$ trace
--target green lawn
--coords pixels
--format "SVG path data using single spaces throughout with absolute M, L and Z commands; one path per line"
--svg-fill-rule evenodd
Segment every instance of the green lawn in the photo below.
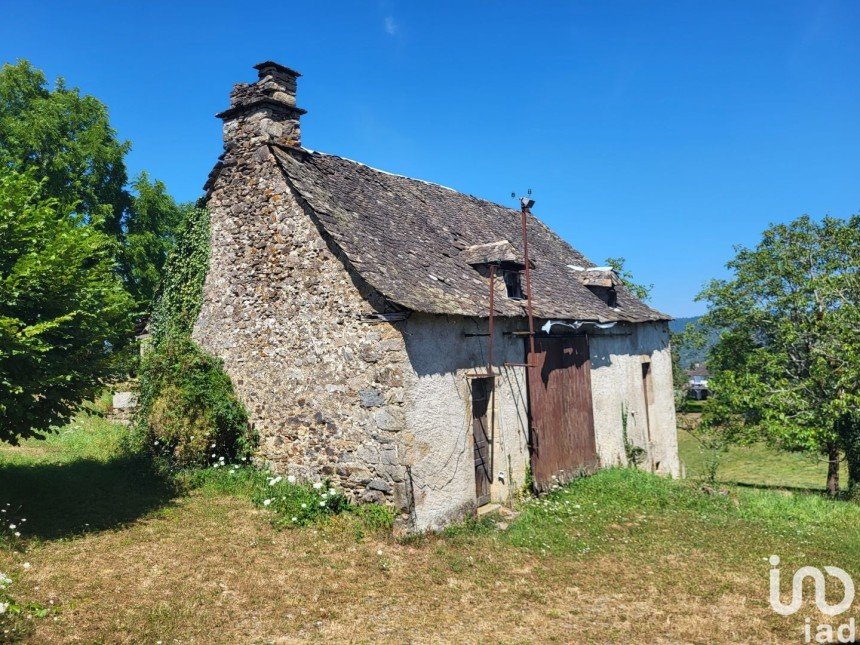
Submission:
M 749 446 L 733 446 L 722 457 L 718 472 L 718 480 L 725 483 L 752 486 L 817 490 L 825 490 L 827 469 L 827 465 L 819 455 L 778 451 L 761 444 Z M 698 441 L 689 433 L 679 429 L 678 437 L 680 458 L 685 466 L 687 478 L 700 478 L 704 476 L 704 454 Z M 847 480 L 847 470 L 843 464 L 841 478 L 843 485 Z
M 377 517 L 351 513 L 325 517 L 296 528 L 259 500 L 269 495 L 266 479 L 250 472 L 206 471 L 176 479 L 163 475 L 123 449 L 124 428 L 84 414 L 55 436 L 0 449 L 0 500 L 28 518 L 19 543 L 0 533 L 0 571 L 13 577 L 11 591 L 18 600 L 48 609 L 48 616 L 23 622 L 32 642 L 278 642 L 298 640 L 393 641 L 553 641 L 650 642 L 798 641 L 806 617 L 826 622 L 809 601 L 797 616 L 782 618 L 768 606 L 768 555 L 779 554 L 787 571 L 804 564 L 841 566 L 856 577 L 860 572 L 860 506 L 810 493 L 728 486 L 725 494 L 708 494 L 694 480 L 672 481 L 632 469 L 607 469 L 539 499 L 526 497 L 505 515 L 467 522 L 438 535 L 396 541 Z M 815 485 L 816 464 L 802 477 L 785 457 L 758 448 L 729 453 L 728 465 L 759 457 L 756 482 L 774 486 Z M 689 437 L 682 438 L 687 461 L 692 451 Z

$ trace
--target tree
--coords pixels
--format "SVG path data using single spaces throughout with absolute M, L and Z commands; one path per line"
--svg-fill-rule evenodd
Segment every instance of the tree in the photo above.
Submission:
M 128 190 L 125 156 L 130 149 L 130 142 L 119 140 L 109 121 L 107 107 L 97 99 L 67 86 L 60 78 L 51 90 L 43 73 L 24 60 L 14 65 L 5 64 L 0 71 L 0 165 L 27 173 L 42 181 L 42 195 L 56 199 L 60 211 L 83 216 L 83 220 L 116 238 L 117 268 L 136 302 L 139 316 L 144 315 L 150 306 L 177 229 L 190 206 L 176 205 L 161 181 L 151 181 L 146 173 L 141 173 Z
M 43 194 L 55 198 L 61 211 L 78 213 L 119 239 L 122 232 L 122 218 L 131 201 L 126 187 L 127 176 L 124 158 L 130 147 L 129 142 L 119 140 L 109 121 L 106 106 L 92 96 L 82 95 L 77 88 L 67 88 L 62 78 L 57 80 L 54 89 L 50 89 L 43 73 L 24 60 L 14 65 L 6 64 L 0 70 L 0 164 L 21 171 L 33 170 L 39 179 L 44 179 Z
M 95 394 L 110 368 L 112 351 L 128 337 L 131 327 L 130 311 L 132 303 L 115 268 L 116 241 L 56 199 L 43 197 L 43 185 L 29 176 L 0 165 L 0 440 L 14 442 L 19 438 L 36 434 L 67 418 L 78 402 Z
M 193 204 L 178 205 L 168 193 L 164 183 L 158 180 L 152 181 L 144 171 L 131 185 L 134 193 L 130 210 L 125 222 L 124 240 L 125 244 L 124 256 L 125 270 L 129 290 L 136 301 L 140 311 L 145 313 L 156 294 L 167 258 L 175 244 L 177 232 L 193 208 Z
M 605 260 L 605 263 L 612 268 L 619 277 L 624 286 L 637 298 L 646 302 L 650 299 L 651 293 L 654 287 L 654 284 L 644 285 L 636 282 L 633 274 L 625 268 L 626 257 L 610 257 Z
M 713 395 L 705 411 L 704 422 L 742 440 L 763 438 L 783 449 L 816 451 L 828 456 L 827 490 L 834 495 L 839 489 L 840 447 L 854 463 L 849 463 L 853 486 L 860 484 L 859 425 L 856 412 L 860 402 L 860 215 L 846 220 L 828 217 L 817 223 L 805 215 L 790 223 L 769 226 L 755 249 L 737 247 L 735 258 L 726 265 L 735 274 L 731 280 L 713 280 L 698 297 L 707 301 L 710 307 L 700 324 L 722 332 L 709 357 Z

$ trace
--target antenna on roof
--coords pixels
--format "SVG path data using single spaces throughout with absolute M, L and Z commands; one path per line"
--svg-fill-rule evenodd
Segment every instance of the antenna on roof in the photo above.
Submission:
M 522 197 L 518 199 L 521 208 L 530 209 L 534 205 L 535 201 L 531 197 L 532 193 L 532 189 L 528 187 L 527 192 L 528 197 Z M 512 191 L 511 195 L 512 199 L 517 200 L 516 193 Z
M 511 192 L 511 198 L 513 199 L 517 199 L 516 192 Z M 527 190 L 527 195 L 530 197 L 532 194 L 532 190 L 533 189 L 529 188 Z

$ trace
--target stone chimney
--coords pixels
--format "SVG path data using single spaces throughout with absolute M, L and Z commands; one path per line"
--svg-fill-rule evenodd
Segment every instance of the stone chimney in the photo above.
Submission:
M 301 146 L 300 127 L 300 117 L 307 112 L 296 106 L 296 82 L 301 73 L 274 62 L 267 61 L 254 66 L 258 73 L 257 83 L 235 85 L 230 96 L 231 107 L 215 116 L 222 119 L 225 151 L 230 151 L 237 147 L 250 149 L 264 143 L 274 143 L 296 147 Z

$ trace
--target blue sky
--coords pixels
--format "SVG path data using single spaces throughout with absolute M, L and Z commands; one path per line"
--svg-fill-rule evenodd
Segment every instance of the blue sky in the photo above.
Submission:
M 705 280 L 722 276 L 734 244 L 754 244 L 765 225 L 802 214 L 848 216 L 860 209 L 860 2 L 719 1 L 659 2 L 302 2 L 33 2 L 1 0 L 0 62 L 23 58 L 106 102 L 119 135 L 132 141 L 130 172 L 149 171 L 182 200 L 195 199 L 221 148 L 220 124 L 212 115 L 225 108 L 232 83 L 256 79 L 252 65 L 269 58 L 300 70 L 298 104 L 309 111 L 303 120 L 303 145 L 512 205 L 511 191 L 534 190 L 535 213 L 594 261 L 623 255 L 639 280 L 655 284 L 653 305 L 678 317 L 700 313 L 704 305 L 692 301 Z

